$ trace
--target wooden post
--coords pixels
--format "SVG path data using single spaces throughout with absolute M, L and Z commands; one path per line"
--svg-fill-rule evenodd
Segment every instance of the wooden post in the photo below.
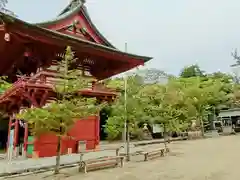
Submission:
M 15 125 L 14 130 L 15 128 L 14 137 L 14 149 L 15 151 L 18 142 L 18 138 L 19 134 L 18 135 L 19 131 L 19 120 L 15 119 L 14 127 Z
M 28 125 L 26 121 L 24 124 L 25 129 L 24 130 L 24 148 L 25 154 L 27 154 L 27 150 L 28 136 Z
M 17 147 L 19 134 L 19 120 L 15 119 L 14 128 L 15 129 L 14 132 L 14 157 L 18 157 L 19 153 L 19 147 Z
M 14 127 L 15 123 L 13 123 L 14 116 L 13 113 L 10 117 L 9 124 L 8 140 L 7 149 L 7 157 L 10 162 L 12 159 L 13 153 L 14 139 L 14 135 L 16 134 L 12 134 L 14 133 L 14 129 L 12 133 L 12 130 L 11 129 L 13 125 Z
M 10 116 L 9 121 L 8 131 L 8 135 L 7 148 L 6 150 L 8 151 L 9 147 L 10 139 L 10 132 L 12 124 L 12 116 Z

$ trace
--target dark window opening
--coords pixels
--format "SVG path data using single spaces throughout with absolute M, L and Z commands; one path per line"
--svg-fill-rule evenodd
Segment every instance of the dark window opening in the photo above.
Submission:
M 99 129 L 100 135 L 100 140 L 106 140 L 107 138 L 107 134 L 105 130 L 105 127 L 107 123 L 107 119 L 108 119 L 110 113 L 110 109 L 108 108 L 103 108 L 100 112 L 100 120 L 99 127 L 100 125 Z
M 1 126 L 0 127 L 0 152 L 6 150 L 7 146 L 8 138 L 8 132 L 9 120 L 7 119 L 1 119 L 0 122 Z

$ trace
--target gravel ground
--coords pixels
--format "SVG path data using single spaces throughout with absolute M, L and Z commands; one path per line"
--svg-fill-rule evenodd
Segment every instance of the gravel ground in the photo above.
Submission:
M 171 155 L 146 162 L 138 162 L 143 160 L 142 156 L 132 158 L 132 162 L 128 163 L 127 162 L 123 168 L 116 168 L 97 171 L 85 174 L 78 173 L 74 168 L 61 171 L 65 174 L 62 174 L 57 177 L 49 176 L 51 173 L 40 174 L 22 177 L 14 178 L 16 180 L 20 180 L 45 179 L 50 180 L 55 179 L 80 180 L 104 180 L 108 179 L 115 180 L 184 180 L 239 180 L 240 178 L 238 161 L 240 148 L 240 136 L 226 136 L 228 137 L 223 137 L 201 140 L 177 142 L 170 144 L 171 151 Z M 156 148 L 163 145 L 152 145 L 147 148 Z

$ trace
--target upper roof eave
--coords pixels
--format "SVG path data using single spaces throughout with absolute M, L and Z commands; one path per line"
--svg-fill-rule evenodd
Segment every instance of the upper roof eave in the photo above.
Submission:
M 2 19 L 7 25 L 7 23 L 11 24 L 14 23 L 18 23 L 31 28 L 41 34 L 50 34 L 51 36 L 51 38 L 59 39 L 63 39 L 70 42 L 79 43 L 85 44 L 91 46 L 100 50 L 103 50 L 118 53 L 140 60 L 144 61 L 144 63 L 152 59 L 152 57 L 142 56 L 134 54 L 128 53 L 118 50 L 118 49 L 106 46 L 89 41 L 73 36 L 65 34 L 55 31 L 45 28 L 29 23 L 28 23 L 17 18 L 6 14 L 1 12 L 0 13 L 0 19 Z
M 74 9 L 70 10 L 69 9 L 74 1 L 75 0 L 72 0 L 67 7 L 63 9 L 59 15 L 55 19 L 48 21 L 38 23 L 34 23 L 35 25 L 40 26 L 45 26 L 58 23 L 58 22 L 67 18 L 75 14 L 76 14 L 82 9 L 83 14 L 90 25 L 102 40 L 109 46 L 113 48 L 115 48 L 115 46 L 106 39 L 100 32 L 96 27 L 92 21 L 90 17 L 88 12 L 87 11 L 86 7 L 84 6 L 85 0 L 78 0 L 78 4 L 77 5 Z

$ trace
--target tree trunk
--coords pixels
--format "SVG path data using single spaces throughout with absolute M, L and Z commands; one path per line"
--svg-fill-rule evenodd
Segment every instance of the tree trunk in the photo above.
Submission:
M 201 116 L 200 119 L 201 129 L 202 137 L 204 137 L 204 126 L 203 121 Z
M 166 125 L 164 123 L 164 141 L 165 151 L 168 147 L 167 144 L 167 138 Z
M 56 160 L 56 164 L 54 174 L 59 174 L 60 163 L 61 151 L 61 136 L 58 136 L 57 145 L 57 149 L 56 153 L 57 151 Z

